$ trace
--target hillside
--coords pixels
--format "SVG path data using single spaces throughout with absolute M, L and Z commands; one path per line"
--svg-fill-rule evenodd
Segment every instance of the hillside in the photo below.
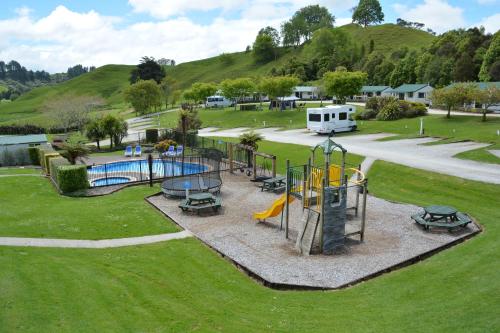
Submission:
M 58 99 L 73 95 L 80 95 L 99 96 L 105 99 L 109 106 L 115 105 L 123 102 L 122 97 L 122 91 L 128 84 L 129 76 L 133 66 L 123 65 L 106 65 L 90 73 L 82 75 L 68 81 L 55 85 L 36 88 L 23 95 L 13 102 L 0 105 L 0 124 L 4 123 L 27 123 L 45 126 L 50 122 L 43 110 L 44 104 L 51 100 Z
M 17 123 L 28 123 L 46 126 L 50 121 L 43 111 L 44 104 L 48 101 L 70 95 L 90 95 L 103 97 L 111 108 L 119 107 L 123 102 L 122 91 L 128 84 L 129 76 L 133 66 L 123 65 L 106 65 L 90 73 L 84 74 L 74 79 L 55 85 L 37 88 L 22 96 L 13 102 L 0 105 L 0 124 Z M 302 47 L 296 48 L 282 48 L 278 59 L 263 65 L 255 63 L 252 54 L 243 52 L 228 54 L 224 59 L 219 56 L 180 64 L 174 67 L 166 67 L 168 75 L 175 79 L 180 89 L 185 89 L 195 82 L 219 82 L 226 78 L 266 76 L 273 68 L 280 68 L 293 57 L 300 59 L 307 59 Z M 430 44 L 434 36 L 422 31 L 402 27 L 392 24 L 387 24 L 363 28 L 354 24 L 350 24 L 340 28 L 351 35 L 353 40 L 364 44 L 368 50 L 370 40 L 374 40 L 375 49 L 387 54 L 406 45 L 409 49 L 418 49 Z
M 393 52 L 403 47 L 407 47 L 414 50 L 419 50 L 423 47 L 428 47 L 435 37 L 432 35 L 424 31 L 403 27 L 393 24 L 386 24 L 364 28 L 356 24 L 349 24 L 341 27 L 341 29 L 348 33 L 352 38 L 354 40 L 361 45 L 365 45 L 367 51 L 369 48 L 370 40 L 374 40 L 374 50 L 382 53 L 387 56 Z

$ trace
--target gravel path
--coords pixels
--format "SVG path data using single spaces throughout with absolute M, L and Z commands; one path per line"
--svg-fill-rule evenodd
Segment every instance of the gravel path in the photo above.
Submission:
M 470 142 L 463 142 L 435 145 L 421 145 L 439 140 L 435 138 L 423 138 L 396 140 L 380 141 L 377 140 L 393 135 L 391 134 L 381 133 L 368 135 L 355 135 L 336 137 L 335 141 L 343 146 L 350 152 L 374 159 L 378 159 L 408 166 L 414 168 L 460 177 L 466 179 L 496 184 L 500 184 L 500 166 L 498 165 L 454 158 L 453 156 L 465 151 L 487 147 L 489 144 Z M 325 140 L 326 136 L 317 135 L 302 129 L 297 130 L 281 131 L 274 128 L 256 129 L 266 140 L 278 142 L 312 146 Z M 216 136 L 237 137 L 248 129 L 243 128 L 217 131 L 213 128 L 205 128 L 198 133 L 202 136 Z
M 36 238 L 3 237 L 0 237 L 0 246 L 42 247 L 67 248 L 88 248 L 99 249 L 121 247 L 128 246 L 149 244 L 172 240 L 175 239 L 181 239 L 193 236 L 189 231 L 185 230 L 180 232 L 147 236 L 114 239 L 94 240 L 84 240 L 62 239 Z

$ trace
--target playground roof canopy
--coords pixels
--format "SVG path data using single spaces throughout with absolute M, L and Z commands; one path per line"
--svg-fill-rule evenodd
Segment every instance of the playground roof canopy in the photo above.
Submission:
M 336 148 L 340 149 L 344 154 L 348 151 L 340 145 L 340 144 L 335 143 L 331 138 L 328 138 L 328 139 L 321 143 L 320 143 L 313 147 L 312 151 L 314 152 L 317 148 L 321 148 L 323 150 L 323 154 L 326 155 L 331 155 Z

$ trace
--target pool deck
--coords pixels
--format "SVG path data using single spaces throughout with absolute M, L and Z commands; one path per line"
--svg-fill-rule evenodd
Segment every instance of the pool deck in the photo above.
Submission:
M 268 208 L 279 195 L 262 191 L 244 175 L 223 173 L 223 186 L 221 192 L 223 207 L 219 213 L 214 215 L 210 211 L 200 216 L 195 214 L 182 212 L 178 207 L 180 200 L 166 198 L 161 195 L 151 197 L 147 200 L 196 237 L 234 262 L 248 272 L 262 280 L 267 285 L 279 288 L 311 288 L 334 289 L 348 286 L 412 262 L 467 238 L 481 231 L 475 223 L 452 233 L 435 229 L 430 232 L 424 231 L 410 219 L 411 215 L 422 210 L 416 206 L 389 202 L 369 195 L 367 202 L 367 217 L 364 243 L 360 243 L 357 236 L 348 241 L 344 253 L 335 255 L 320 255 L 302 256 L 295 249 L 295 241 L 302 212 L 300 201 L 296 200 L 290 205 L 290 239 L 285 239 L 283 231 L 279 229 L 280 217 L 273 218 L 263 223 L 257 223 L 252 218 L 253 212 L 261 211 Z

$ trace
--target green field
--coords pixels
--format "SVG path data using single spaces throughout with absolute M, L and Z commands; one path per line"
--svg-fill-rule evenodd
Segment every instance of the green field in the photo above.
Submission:
M 0 177 L 0 192 L 2 211 L 0 215 L 0 235 L 5 236 L 83 239 L 105 239 L 148 235 L 179 231 L 176 226 L 144 201 L 145 196 L 159 192 L 159 187 L 151 188 L 145 186 L 131 187 L 109 196 L 89 198 L 75 198 L 59 196 L 48 179 L 40 177 L 20 177 Z M 4 170 L 0 169 L 0 174 L 15 174 L 15 171 Z
M 500 197 L 500 187 L 417 170 L 377 161 L 369 174 L 371 193 L 387 199 L 423 205 L 434 203 L 449 204 L 469 213 L 479 220 L 485 229 L 481 235 L 419 263 L 340 291 L 276 291 L 260 285 L 194 238 L 149 245 L 101 250 L 0 247 L 0 327 L 6 332 L 144 331 L 255 332 L 271 331 L 278 332 L 327 332 L 338 331 L 361 332 L 495 332 L 500 327 L 498 294 L 500 278 L 496 263 L 500 259 L 499 228 L 500 213 L 494 199 Z M 142 199 L 129 197 L 121 199 L 131 207 Z M 83 201 L 79 206 L 80 211 L 90 207 Z

